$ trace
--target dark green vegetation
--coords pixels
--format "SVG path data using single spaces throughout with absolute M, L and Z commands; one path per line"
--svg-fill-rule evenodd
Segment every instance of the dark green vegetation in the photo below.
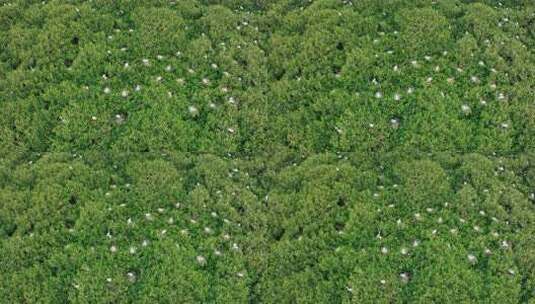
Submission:
M 0 1 L 0 303 L 535 303 L 535 3 L 531 1 L 390 0 L 318 1 L 189 0 L 165 1 L 20 1 Z

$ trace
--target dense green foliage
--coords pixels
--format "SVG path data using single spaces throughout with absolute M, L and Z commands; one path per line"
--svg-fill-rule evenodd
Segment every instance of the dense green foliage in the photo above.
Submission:
M 0 1 L 0 303 L 535 303 L 535 40 L 535 1 L 327 0 L 218 0 L 143 1 L 139 0 Z

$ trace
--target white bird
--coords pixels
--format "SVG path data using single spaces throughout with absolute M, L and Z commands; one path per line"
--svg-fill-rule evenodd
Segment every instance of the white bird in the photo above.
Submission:
M 206 259 L 202 256 L 197 256 L 196 259 L 197 263 L 201 265 L 202 266 L 204 266 L 206 263 Z
M 469 254 L 467 255 L 468 261 L 472 264 L 473 264 L 477 263 L 477 259 L 475 255 L 471 254 Z
M 195 117 L 196 116 L 199 114 L 199 110 L 194 106 L 192 105 L 188 107 L 188 112 L 189 110 L 190 115 Z

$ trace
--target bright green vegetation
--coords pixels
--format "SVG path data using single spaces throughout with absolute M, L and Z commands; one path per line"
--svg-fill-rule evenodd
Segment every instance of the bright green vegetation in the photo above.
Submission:
M 534 1 L 387 0 L 321 1 L 185 0 L 165 1 L 0 1 L 0 303 L 535 303 L 535 26 Z

